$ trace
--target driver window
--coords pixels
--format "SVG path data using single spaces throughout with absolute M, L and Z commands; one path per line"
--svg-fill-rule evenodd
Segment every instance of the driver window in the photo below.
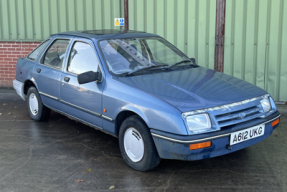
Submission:
M 89 71 L 92 71 L 97 72 L 98 66 L 98 60 L 95 53 L 93 49 L 88 43 L 80 42 L 76 42 L 73 46 L 73 47 L 70 53 L 68 66 L 67 70 L 72 73 L 79 74 Z
M 45 65 L 59 69 L 61 69 L 65 55 L 67 48 L 69 44 L 69 40 L 66 40 L 60 39 L 53 42 L 53 43 L 45 54 L 44 60 L 43 64 Z

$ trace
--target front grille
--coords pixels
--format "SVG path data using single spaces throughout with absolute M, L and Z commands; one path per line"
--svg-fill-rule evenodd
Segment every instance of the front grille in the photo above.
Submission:
M 215 115 L 215 118 L 218 124 L 218 126 L 222 128 L 228 126 L 240 123 L 254 119 L 264 115 L 262 109 L 260 105 L 256 105 L 258 106 L 254 106 L 243 109 L 236 111 L 231 112 L 218 115 Z

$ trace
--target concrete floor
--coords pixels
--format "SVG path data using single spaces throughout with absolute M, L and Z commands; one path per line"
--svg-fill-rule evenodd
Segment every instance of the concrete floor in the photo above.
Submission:
M 71 120 L 53 111 L 48 122 L 35 122 L 30 119 L 25 102 L 12 90 L 0 89 L 0 191 L 25 191 L 29 192 L 36 191 L 212 191 L 287 191 L 287 117 L 285 113 L 282 117 L 280 125 L 269 138 L 246 149 L 223 156 L 199 161 L 189 162 L 170 160 L 162 160 L 157 168 L 149 172 L 138 172 L 131 169 L 126 165 L 121 157 L 117 139 L 84 125 Z M 76 180 L 84 180 L 77 184 Z M 109 189 L 112 185 L 115 189 Z

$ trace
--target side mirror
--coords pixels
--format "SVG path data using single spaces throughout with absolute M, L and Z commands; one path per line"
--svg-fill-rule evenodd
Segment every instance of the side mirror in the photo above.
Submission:
M 95 81 L 100 81 L 101 79 L 101 73 L 99 72 L 88 71 L 78 75 L 77 77 L 78 81 L 79 84 L 83 84 Z
M 196 59 L 194 58 L 190 58 L 190 59 L 193 63 L 197 65 L 196 63 Z

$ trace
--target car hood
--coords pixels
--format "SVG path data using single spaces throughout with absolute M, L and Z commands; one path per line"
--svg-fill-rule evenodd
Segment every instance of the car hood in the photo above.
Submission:
M 191 68 L 172 71 L 163 72 L 148 74 L 134 76 L 118 77 L 118 80 L 124 83 L 138 88 L 164 100 L 177 108 L 183 112 L 213 107 L 236 102 L 240 101 L 265 94 L 267 93 L 262 89 L 245 81 L 239 79 L 213 70 L 202 67 L 198 67 L 196 68 Z

